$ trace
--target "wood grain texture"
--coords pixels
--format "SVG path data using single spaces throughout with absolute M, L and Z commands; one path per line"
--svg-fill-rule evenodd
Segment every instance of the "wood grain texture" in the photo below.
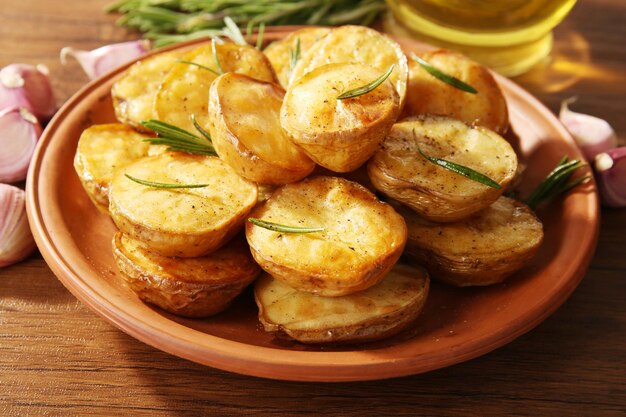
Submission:
M 598 248 L 587 276 L 571 298 L 555 314 L 531 332 L 499 350 L 472 361 L 427 374 L 376 382 L 327 384 L 271 381 L 223 372 L 195 364 L 160 352 L 125 335 L 80 304 L 57 280 L 38 254 L 13 267 L 0 269 L 0 416 L 109 416 L 115 413 L 128 416 L 273 415 L 438 416 L 570 416 L 620 416 L 626 413 L 626 223 L 626 210 L 604 210 Z M 556 33 L 557 51 L 580 57 L 580 45 L 570 41 L 573 32 L 589 46 L 588 62 L 571 66 L 559 80 L 568 79 L 569 86 L 549 92 L 541 82 L 541 68 L 517 80 L 556 112 L 561 99 L 574 95 L 581 97 L 574 109 L 608 119 L 626 142 L 626 118 L 622 117 L 626 87 L 626 52 L 622 44 L 626 38 L 626 4 L 621 0 L 589 0 L 580 2 Z M 113 25 L 115 18 L 100 12 L 106 0 L 77 2 L 21 0 L 2 0 L 0 19 L 0 67 L 12 62 L 43 63 L 50 67 L 59 105 L 87 81 L 75 62 L 63 68 L 58 61 L 58 51 L 64 46 L 91 48 L 137 36 Z

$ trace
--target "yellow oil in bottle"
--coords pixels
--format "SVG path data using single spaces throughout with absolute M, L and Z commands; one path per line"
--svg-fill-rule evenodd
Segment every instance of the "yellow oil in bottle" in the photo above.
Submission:
M 552 29 L 564 18 L 574 5 L 577 0 L 386 0 L 392 12 L 388 15 L 383 25 L 387 32 L 401 36 L 410 36 L 443 47 L 457 50 L 498 71 L 509 76 L 521 74 L 549 54 L 552 46 Z

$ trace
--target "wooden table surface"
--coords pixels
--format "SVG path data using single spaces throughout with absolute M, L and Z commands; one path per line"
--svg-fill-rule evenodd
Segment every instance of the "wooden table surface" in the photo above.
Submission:
M 573 295 L 557 312 L 538 327 L 508 345 L 475 360 L 422 375 L 375 382 L 322 384 L 273 381 L 218 371 L 166 354 L 131 338 L 88 310 L 61 285 L 39 255 L 0 271 L 0 416 L 110 416 L 116 413 L 131 416 L 270 415 L 430 415 L 475 416 L 481 415 L 586 416 L 626 416 L 626 210 L 603 209 L 599 245 L 588 274 Z M 626 135 L 625 99 L 626 95 L 626 24 L 626 3 L 621 0 L 582 0 L 556 33 L 555 61 L 516 80 L 556 111 L 562 98 L 579 95 L 575 109 L 605 118 L 614 126 L 624 142 Z M 57 56 L 60 49 L 67 45 L 87 49 L 137 36 L 113 25 L 115 18 L 100 12 L 106 1 L 2 0 L 0 19 L 0 67 L 13 62 L 43 63 L 49 66 L 59 105 L 87 81 L 75 63 L 62 67 Z

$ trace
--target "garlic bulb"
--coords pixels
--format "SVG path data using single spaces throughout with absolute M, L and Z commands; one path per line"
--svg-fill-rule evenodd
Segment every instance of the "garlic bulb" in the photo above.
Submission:
M 10 265 L 23 259 L 33 252 L 36 246 L 30 230 L 26 214 L 25 203 L 25 195 L 24 191 L 16 187 L 5 184 L 0 184 L 0 267 Z
M 18 108 L 14 107 L 0 111 L 0 182 L 9 183 L 24 180 L 39 137 L 42 133 L 42 129 L 36 117 L 24 107 Z
M 27 109 L 39 119 L 43 121 L 49 119 L 54 113 L 56 109 L 56 104 L 51 84 L 48 76 L 50 71 L 44 65 L 12 64 L 5 67 L 0 70 L 0 111 L 10 107 L 23 107 Z
M 619 147 L 597 154 L 594 161 L 594 167 L 603 203 L 608 206 L 615 207 L 626 207 L 626 147 Z
M 149 49 L 149 42 L 142 40 L 107 45 L 90 51 L 79 50 L 69 47 L 65 47 L 61 50 L 60 55 L 61 63 L 66 64 L 68 55 L 74 57 L 79 63 L 89 78 L 93 79 L 109 71 L 122 65 L 137 59 L 146 53 Z
M 588 115 L 574 112 L 569 109 L 569 104 L 575 101 L 575 97 L 562 101 L 559 116 L 561 121 L 572 135 L 588 161 L 592 161 L 597 154 L 608 150 L 617 146 L 617 138 L 614 131 L 608 122 L 602 119 Z

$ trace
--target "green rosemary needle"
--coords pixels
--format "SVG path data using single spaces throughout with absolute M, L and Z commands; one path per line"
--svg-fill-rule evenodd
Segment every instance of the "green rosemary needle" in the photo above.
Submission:
M 213 55 L 216 65 L 218 69 L 218 74 L 223 74 L 224 72 L 220 62 L 216 47 L 216 39 L 212 37 L 211 46 Z
M 295 67 L 297 62 L 300 58 L 301 50 L 301 45 L 299 36 L 296 40 L 295 48 L 293 50 L 290 46 L 289 48 L 290 60 L 290 70 L 293 70 Z
M 478 92 L 475 88 L 468 84 L 453 76 L 447 74 L 438 69 L 431 64 L 420 57 L 413 53 L 412 52 L 411 58 L 415 61 L 425 70 L 430 74 L 441 81 L 453 87 L 468 93 L 477 94 Z
M 257 34 L 257 38 L 256 47 L 259 50 L 261 50 L 263 46 L 263 43 L 265 31 L 265 23 L 261 23 L 259 26 Z
M 356 97 L 367 94 L 375 89 L 379 86 L 388 78 L 395 68 L 395 64 L 392 64 L 386 72 L 374 80 L 367 84 L 363 86 L 344 92 L 337 97 L 338 100 L 343 100 Z
M 238 26 L 231 17 L 227 16 L 224 19 L 225 26 L 222 30 L 222 32 L 236 43 L 242 45 L 246 45 L 248 44 Z
M 248 218 L 249 222 L 257 226 L 273 231 L 285 233 L 309 233 L 320 232 L 325 230 L 325 228 L 315 227 L 303 227 L 284 225 L 263 220 L 256 218 Z
M 154 182 L 140 179 L 132 176 L 128 174 L 125 174 L 126 177 L 131 180 L 142 185 L 150 187 L 168 189 L 172 189 L 195 188 L 201 188 L 209 186 L 211 184 L 186 184 L 168 183 Z
M 209 136 L 205 136 L 206 132 L 200 131 L 204 138 L 199 137 L 185 130 L 164 122 L 152 119 L 142 122 L 143 126 L 155 132 L 158 136 L 154 138 L 147 138 L 143 141 L 156 145 L 164 145 L 168 146 L 168 150 L 180 151 L 194 154 L 207 155 L 216 155 L 216 153 Z M 192 116 L 192 120 L 198 130 L 199 126 L 195 121 L 195 117 Z
M 470 168 L 442 159 L 426 155 L 418 145 L 417 149 L 422 157 L 435 164 L 472 180 L 496 189 L 500 189 L 501 187 L 497 182 L 485 175 Z
M 195 66 L 208 71 L 216 75 L 220 75 L 218 72 L 206 66 L 192 61 L 184 60 L 177 60 L 176 62 L 190 65 Z
M 563 194 L 587 180 L 591 176 L 587 175 L 571 181 L 569 180 L 575 171 L 587 165 L 579 160 L 570 160 L 567 156 L 563 156 L 556 166 L 535 189 L 525 201 L 528 206 L 534 209 L 541 203 L 557 196 Z
M 209 142 L 212 143 L 212 139 L 209 133 L 198 123 L 196 119 L 195 114 L 192 114 L 191 117 L 192 122 L 197 131 Z

